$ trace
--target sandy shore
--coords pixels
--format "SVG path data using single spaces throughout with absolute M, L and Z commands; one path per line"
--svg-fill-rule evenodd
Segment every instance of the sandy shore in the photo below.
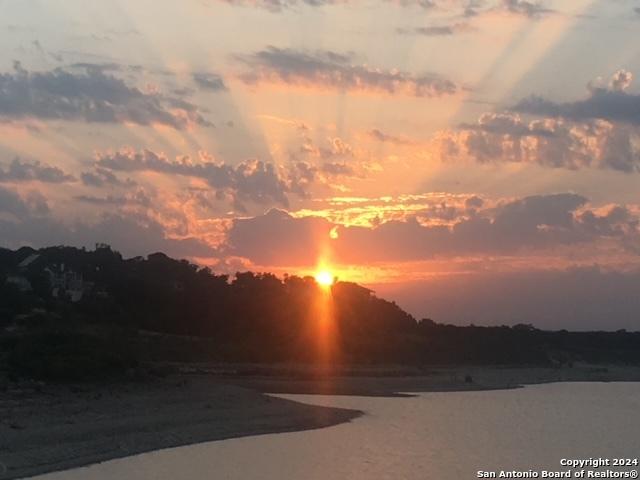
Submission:
M 80 466 L 157 449 L 241 436 L 319 428 L 351 420 L 362 412 L 311 406 L 267 396 L 262 393 L 311 393 L 379 396 L 397 396 L 397 392 L 453 391 L 515 388 L 524 384 L 564 381 L 640 381 L 640 368 L 576 366 L 572 368 L 436 368 L 409 376 L 404 371 L 362 372 L 313 379 L 303 371 L 286 377 L 270 374 L 251 375 L 231 369 L 215 374 L 177 375 L 161 380 L 94 386 L 10 385 L 0 396 L 0 463 L 0 479 L 18 478 Z
M 61 387 L 57 386 L 11 387 L 0 395 L 0 479 L 25 477 L 75 467 L 163 448 L 234 437 L 317 428 L 348 421 L 359 415 L 356 411 L 310 406 L 268 396 L 252 390 L 222 383 L 217 379 L 192 377 L 167 379 L 139 384 L 132 383 L 106 386 Z

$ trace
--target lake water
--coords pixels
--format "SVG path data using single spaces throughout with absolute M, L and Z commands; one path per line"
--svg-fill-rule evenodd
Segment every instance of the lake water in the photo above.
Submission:
M 614 457 L 640 457 L 640 383 L 561 383 L 532 386 L 517 390 L 445 393 L 424 393 L 412 398 L 376 398 L 339 396 L 281 395 L 304 403 L 359 409 L 367 414 L 349 423 L 319 430 L 258 436 L 212 442 L 154 452 L 74 470 L 37 477 L 49 480 L 218 480 L 284 480 L 297 479 L 312 480 L 363 479 L 460 480 L 476 478 L 476 471 L 524 469 L 568 470 L 559 465 L 561 458 Z

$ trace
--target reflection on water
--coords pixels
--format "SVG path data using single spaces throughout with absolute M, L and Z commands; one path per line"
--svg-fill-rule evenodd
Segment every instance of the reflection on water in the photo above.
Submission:
M 560 458 L 616 457 L 637 457 L 640 452 L 640 383 L 582 383 L 541 385 L 508 391 L 442 393 L 425 393 L 413 398 L 382 398 L 294 395 L 284 397 L 307 403 L 365 410 L 367 414 L 351 423 L 319 430 L 259 436 L 212 442 L 150 453 L 80 469 L 38 477 L 49 480 L 124 480 L 227 479 L 250 480 L 405 479 L 428 480 L 459 480 L 476 478 L 476 470 L 511 469 L 559 469 Z

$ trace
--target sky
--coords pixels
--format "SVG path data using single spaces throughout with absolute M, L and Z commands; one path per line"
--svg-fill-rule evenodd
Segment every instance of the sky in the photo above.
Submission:
M 160 1 L 0 0 L 0 242 L 4 247 L 109 244 L 128 257 L 161 251 L 225 273 L 248 270 L 307 275 L 326 268 L 342 280 L 359 282 L 417 316 L 445 323 L 489 325 L 528 323 L 547 329 L 640 329 L 640 81 L 640 0 L 170 0 Z

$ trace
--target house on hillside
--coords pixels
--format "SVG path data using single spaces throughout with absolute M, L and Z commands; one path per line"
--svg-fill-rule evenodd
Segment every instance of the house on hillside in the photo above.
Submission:
M 5 283 L 13 285 L 22 292 L 36 292 L 40 294 L 47 292 L 54 298 L 67 299 L 74 303 L 80 301 L 89 294 L 104 298 L 109 297 L 104 288 L 96 288 L 94 282 L 85 280 L 82 272 L 73 269 L 63 262 L 51 261 L 46 253 L 42 254 L 30 249 L 24 255 L 24 257 L 13 268 L 9 268 L 5 278 Z
M 69 269 L 65 269 L 65 263 L 57 265 L 52 265 L 45 267 L 44 271 L 48 274 L 52 297 L 57 298 L 62 298 L 66 295 L 72 303 L 78 302 L 95 287 L 93 282 L 84 281 L 82 274 Z
M 32 265 L 35 262 L 40 258 L 40 254 L 36 253 L 34 253 L 29 255 L 21 261 L 18 265 L 18 269 L 23 272 L 27 270 L 31 264 Z
M 28 269 L 40 256 L 38 253 L 33 253 L 24 258 L 17 266 L 17 271 L 13 274 L 8 275 L 5 280 L 5 283 L 13 285 L 21 292 L 30 292 L 34 289 L 26 275 Z

